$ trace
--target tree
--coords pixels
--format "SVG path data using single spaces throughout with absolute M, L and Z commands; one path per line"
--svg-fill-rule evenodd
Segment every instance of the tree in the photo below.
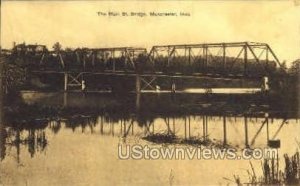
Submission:
M 26 74 L 24 69 L 14 64 L 9 63 L 7 58 L 1 58 L 1 70 L 2 82 L 2 86 L 5 92 L 7 93 L 10 91 L 16 90 L 17 89 L 25 83 L 26 79 Z
M 289 73 L 292 75 L 299 75 L 300 73 L 300 59 L 298 59 L 293 62 L 292 63 L 291 67 L 289 69 Z
M 52 49 L 53 48 L 55 52 L 59 52 L 62 48 L 62 45 L 58 42 L 57 42 L 53 45 Z

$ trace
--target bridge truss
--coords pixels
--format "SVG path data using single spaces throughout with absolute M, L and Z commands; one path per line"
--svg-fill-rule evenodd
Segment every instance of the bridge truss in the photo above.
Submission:
M 254 72 L 260 75 L 269 73 L 277 67 L 282 67 L 277 57 L 269 45 L 264 43 L 244 42 L 235 42 L 233 43 L 210 43 L 202 44 L 180 45 L 169 45 L 153 46 L 148 55 L 149 62 L 153 65 L 156 70 L 167 72 L 173 72 L 177 73 L 178 69 L 182 69 L 185 73 L 202 73 L 209 74 L 213 73 L 225 76 L 229 76 L 235 74 L 241 74 L 244 76 L 251 76 Z
M 266 76 L 282 67 L 277 57 L 269 45 L 265 43 L 245 42 L 232 42 L 230 43 L 212 43 L 196 44 L 174 45 L 167 45 L 153 46 L 149 52 L 144 48 L 125 47 L 109 48 L 84 48 L 48 51 L 43 45 L 32 45 L 28 48 L 23 44 L 20 49 L 16 48 L 10 55 L 15 59 L 22 59 L 29 69 L 34 73 L 44 74 L 51 73 L 64 74 L 65 86 L 65 91 L 70 86 L 82 86 L 83 75 L 92 74 L 115 76 L 132 76 L 136 77 L 137 91 L 149 89 L 153 90 L 156 89 L 156 79 L 160 77 L 175 78 L 259 78 Z M 37 47 L 42 48 L 35 52 Z

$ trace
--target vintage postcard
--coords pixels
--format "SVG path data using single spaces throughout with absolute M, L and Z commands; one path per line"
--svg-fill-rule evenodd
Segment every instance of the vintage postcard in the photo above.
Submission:
M 300 0 L 254 1 L 223 0 L 211 1 L 97 1 L 27 0 L 17 1 L 1 0 L 0 113 L 0 186 L 39 186 L 68 185 L 72 186 L 115 185 L 300 185 L 300 122 L 299 102 L 300 58 Z

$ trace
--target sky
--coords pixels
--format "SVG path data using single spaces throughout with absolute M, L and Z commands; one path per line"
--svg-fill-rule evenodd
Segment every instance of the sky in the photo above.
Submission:
M 154 45 L 177 44 L 190 44 L 216 42 L 233 42 L 248 41 L 268 43 L 277 55 L 280 61 L 286 60 L 288 64 L 300 57 L 300 3 L 293 1 L 174 1 L 71 1 L 64 2 L 59 1 L 2 1 L 1 10 L 1 48 L 12 48 L 13 42 L 20 43 L 25 42 L 29 44 L 43 44 L 51 48 L 55 42 L 59 41 L 63 47 L 75 48 L 80 47 L 112 47 L 129 46 L 150 48 Z M 144 17 L 132 16 L 99 16 L 97 12 L 110 12 L 143 12 L 149 14 L 149 12 L 175 12 L 179 15 L 181 11 L 191 16 L 176 16 L 171 17 L 163 16 L 148 16 Z

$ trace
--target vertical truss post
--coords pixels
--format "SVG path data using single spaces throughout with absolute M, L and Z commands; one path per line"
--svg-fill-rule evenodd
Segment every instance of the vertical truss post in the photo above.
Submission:
M 279 66 L 279 67 L 283 67 L 281 63 L 280 64 L 279 60 L 273 51 L 268 44 L 266 45 L 269 51 L 272 55 L 273 57 L 276 61 Z
M 141 66 L 140 61 L 137 60 L 135 66 L 134 64 L 136 75 L 136 109 L 138 110 L 140 109 L 141 91 Z M 134 52 L 133 54 L 133 60 L 135 63 Z
M 83 53 L 83 68 L 84 72 L 86 68 L 86 55 L 87 54 Z
M 190 66 L 191 64 L 191 47 L 189 47 L 188 50 L 188 60 Z
M 58 52 L 58 56 L 63 69 L 65 68 L 65 64 L 61 54 L 62 53 Z
M 44 57 L 45 57 L 45 53 L 43 52 L 42 56 L 39 63 L 40 67 L 43 63 Z
M 124 57 L 124 59 L 125 69 L 128 65 L 128 60 L 126 54 L 127 56 L 126 48 L 125 51 L 122 51 L 122 57 Z
M 223 70 L 225 74 L 226 70 L 226 46 L 224 43 L 222 47 L 223 47 L 223 61 L 222 59 L 223 63 Z
M 135 61 L 135 51 L 133 49 L 132 54 L 132 60 L 133 64 L 132 64 L 134 68 L 136 68 Z
M 205 44 L 203 50 L 204 54 L 203 54 L 205 59 L 204 64 L 204 68 L 206 68 L 208 64 L 208 48 Z
M 155 54 L 156 50 L 154 47 L 152 51 L 153 64 L 155 67 L 155 62 L 156 62 L 155 58 Z
M 136 68 L 136 110 L 138 111 L 140 109 L 140 105 L 141 91 L 141 78 L 139 72 L 138 68 L 137 70 Z M 139 66 L 138 64 L 137 67 Z
M 170 47 L 169 45 L 167 51 L 168 51 L 167 64 L 169 67 L 170 65 L 170 60 L 171 56 Z
M 80 57 L 78 53 L 78 51 L 75 51 L 77 63 L 80 63 L 81 62 Z
M 248 54 L 247 45 L 242 46 L 244 47 L 244 76 L 247 76 L 248 72 L 247 73 L 248 60 L 248 56 L 247 52 Z
M 269 62 L 269 51 L 268 47 L 265 48 L 266 52 L 266 66 L 268 66 Z
M 95 58 L 96 58 L 95 54 L 96 56 L 95 52 L 92 52 L 91 56 L 92 54 L 92 64 L 94 68 L 95 66 Z
M 112 55 L 113 65 L 113 71 L 114 73 L 116 69 L 115 64 L 115 52 L 116 51 L 112 50 L 111 55 Z

